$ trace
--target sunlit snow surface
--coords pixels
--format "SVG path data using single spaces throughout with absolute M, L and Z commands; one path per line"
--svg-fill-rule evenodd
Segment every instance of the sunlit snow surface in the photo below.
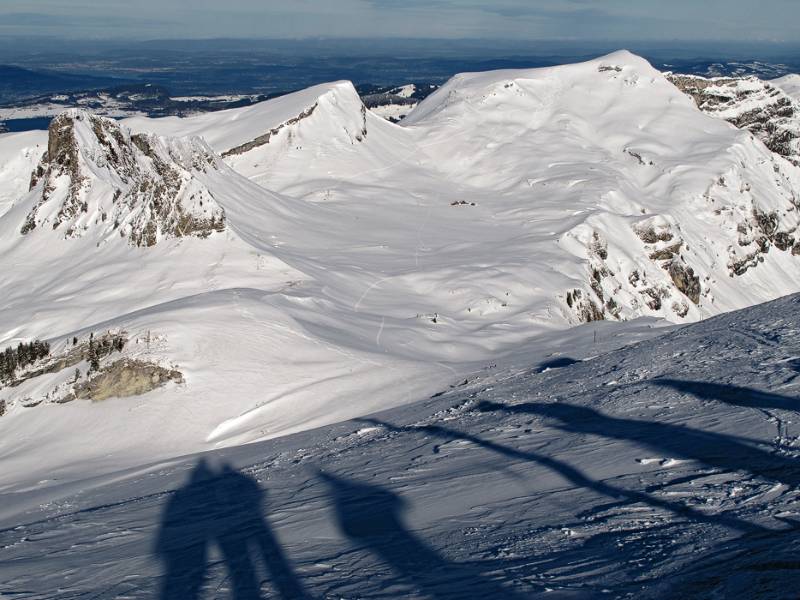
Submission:
M 783 90 L 787 94 L 791 96 L 798 101 L 800 101 L 800 75 L 796 74 L 790 74 L 778 79 L 772 80 L 773 84 Z
M 491 369 L 455 388 L 442 383 L 440 396 L 413 405 L 276 440 L 156 463 L 119 473 L 71 482 L 45 481 L 0 497 L 0 596 L 12 598 L 188 598 L 256 598 L 328 598 L 795 598 L 797 590 L 799 449 L 796 416 L 800 386 L 800 295 L 715 318 L 614 352 L 577 362 L 568 355 L 551 357 L 519 370 Z

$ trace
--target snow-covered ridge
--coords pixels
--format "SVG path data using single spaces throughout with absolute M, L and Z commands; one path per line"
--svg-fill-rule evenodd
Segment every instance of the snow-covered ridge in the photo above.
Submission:
M 217 153 L 223 154 L 254 141 L 276 129 L 303 121 L 318 109 L 320 119 L 333 121 L 337 126 L 346 129 L 352 138 L 356 137 L 362 128 L 361 109 L 363 105 L 352 83 L 346 81 L 323 84 L 248 107 L 213 112 L 186 118 L 168 117 L 161 119 L 149 119 L 141 116 L 125 120 L 126 125 L 135 131 L 146 131 L 174 137 L 200 136 L 204 138 Z
M 278 436 L 413 401 L 484 366 L 513 360 L 520 352 L 586 321 L 623 322 L 645 317 L 683 324 L 795 292 L 800 278 L 800 170 L 752 134 L 698 109 L 696 103 L 640 57 L 622 51 L 593 61 L 560 67 L 459 75 L 420 104 L 399 127 L 367 111 L 350 82 L 327 84 L 245 108 L 178 119 L 130 119 L 118 124 L 81 113 L 68 113 L 54 129 L 54 151 L 37 167 L 47 136 L 0 136 L 0 181 L 20 193 L 0 219 L 0 287 L 7 291 L 0 320 L 0 348 L 38 337 L 59 351 L 74 338 L 126 330 L 133 356 L 181 372 L 182 380 L 135 398 L 53 406 L 46 400 L 63 381 L 48 377 L 0 390 L 9 408 L 0 421 L 0 452 L 12 458 L 10 470 L 35 467 L 38 454 L 23 452 L 52 419 L 47 452 L 52 462 L 89 460 L 93 449 L 71 443 L 80 422 L 91 421 L 107 450 L 130 462 Z M 208 225 L 211 235 L 182 235 L 181 213 Z M 26 408 L 25 398 L 42 400 L 36 408 Z M 157 244 L 148 244 L 154 222 Z

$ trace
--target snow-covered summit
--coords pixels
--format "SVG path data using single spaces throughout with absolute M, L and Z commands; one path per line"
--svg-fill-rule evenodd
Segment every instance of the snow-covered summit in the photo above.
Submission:
M 366 109 L 352 83 L 347 80 L 316 86 L 244 108 L 207 113 L 187 118 L 171 117 L 156 120 L 139 117 L 128 119 L 124 123 L 135 130 L 154 131 L 162 135 L 177 136 L 199 136 L 204 138 L 216 152 L 224 156 L 238 155 L 271 143 L 275 144 L 279 137 L 285 143 L 284 137 L 295 138 L 302 130 L 329 127 L 316 135 L 335 132 L 335 137 L 345 136 L 349 143 L 361 142 L 367 134 L 365 120 Z
M 609 77 L 601 74 L 610 74 L 617 85 L 635 85 L 643 76 L 661 80 L 661 74 L 644 59 L 629 52 L 623 50 L 583 63 L 553 67 L 530 69 L 514 69 L 458 74 L 425 99 L 405 121 L 404 126 L 414 125 L 429 119 L 434 115 L 444 112 L 443 118 L 465 117 L 468 113 L 478 118 L 480 112 L 493 113 L 492 108 L 507 102 L 517 101 L 506 108 L 512 109 L 523 104 L 538 104 L 543 110 L 555 105 L 560 90 L 570 94 L 568 84 L 584 83 L 588 88 L 593 83 L 603 82 L 601 93 L 611 94 L 608 84 Z M 494 115 L 501 119 L 511 118 L 507 112 Z M 578 90 L 574 90 L 575 101 L 581 100 Z
M 746 133 L 701 113 L 691 100 L 643 59 L 624 50 L 586 63 L 525 71 L 504 71 L 458 75 L 424 101 L 402 124 L 424 136 L 428 161 L 453 179 L 505 198 L 498 205 L 529 197 L 530 204 L 508 209 L 512 219 L 526 218 L 531 227 L 556 234 L 562 250 L 587 259 L 588 273 L 583 283 L 560 297 L 582 319 L 623 318 L 656 313 L 672 318 L 697 318 L 743 292 L 741 284 L 731 281 L 764 261 L 764 248 L 800 254 L 796 241 L 798 171 Z M 772 256 L 773 260 L 795 264 L 795 258 Z M 774 282 L 785 267 L 775 267 Z
M 351 82 L 340 81 L 320 85 L 248 107 L 200 115 L 183 119 L 175 117 L 156 119 L 132 118 L 124 122 L 135 131 L 149 131 L 171 136 L 201 136 L 237 171 L 275 190 L 275 179 L 280 181 L 279 188 L 317 177 L 325 177 L 330 172 L 355 174 L 383 166 L 378 156 L 404 151 L 403 135 L 395 126 L 367 110 Z

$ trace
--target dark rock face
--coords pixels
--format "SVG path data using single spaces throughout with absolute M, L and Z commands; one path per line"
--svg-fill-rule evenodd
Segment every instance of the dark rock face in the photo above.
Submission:
M 753 207 L 752 216 L 738 224 L 738 246 L 747 250 L 746 255 L 732 257 L 728 265 L 732 276 L 741 276 L 752 268 L 756 267 L 764 262 L 764 257 L 773 246 L 781 251 L 792 251 L 793 255 L 796 243 L 795 234 L 797 229 L 784 221 L 783 225 L 779 215 L 776 211 L 766 212 Z M 789 230 L 781 230 L 781 226 L 786 228 Z
M 648 256 L 652 260 L 668 260 L 673 258 L 678 255 L 683 245 L 683 241 L 679 241 L 674 244 L 654 251 Z
M 78 146 L 74 130 L 74 120 L 69 114 L 65 113 L 53 118 L 48 129 L 48 147 L 39 164 L 31 176 L 30 187 L 31 191 L 43 177 L 45 182 L 42 192 L 42 203 L 47 201 L 54 190 L 54 180 L 61 176 L 67 176 L 69 180 L 69 189 L 67 197 L 62 204 L 58 217 L 58 223 L 75 216 L 82 210 L 82 204 L 78 198 L 78 193 L 84 181 L 79 165 Z M 21 234 L 25 234 L 37 227 L 35 209 L 27 217 L 21 229 Z
M 677 289 L 681 291 L 686 296 L 695 304 L 699 304 L 700 296 L 702 290 L 699 277 L 695 275 L 693 269 L 676 260 L 674 260 L 669 266 L 668 272 Z
M 77 143 L 74 132 L 74 120 L 67 114 L 62 114 L 53 119 L 48 129 L 48 145 L 47 154 L 49 163 L 53 165 L 74 173 L 78 168 L 78 156 Z
M 767 213 L 754 209 L 753 212 L 753 216 L 759 229 L 769 239 L 773 238 L 778 228 L 778 216 L 775 212 Z
M 644 243 L 649 244 L 655 244 L 660 241 L 664 242 L 668 242 L 672 240 L 674 236 L 669 230 L 663 230 L 657 231 L 654 227 L 651 226 L 647 227 L 643 227 L 635 228 L 635 232 Z
M 597 258 L 602 261 L 606 260 L 608 257 L 608 243 L 598 232 L 594 232 L 589 247 L 589 255 Z
M 779 232 L 775 234 L 773 242 L 778 249 L 782 251 L 788 251 L 795 245 L 795 238 L 786 232 Z
M 361 128 L 360 132 L 356 136 L 356 140 L 361 143 L 366 137 L 368 132 L 367 129 L 367 111 L 366 106 L 362 104 L 360 109 L 361 117 Z
M 568 306 L 573 309 L 579 320 L 579 322 L 584 323 L 605 320 L 604 310 L 600 307 L 590 298 L 585 296 L 582 290 L 576 289 L 567 293 L 566 300 Z
M 757 250 L 737 260 L 733 260 L 728 264 L 731 275 L 741 276 L 751 268 L 755 267 L 764 262 L 763 253 Z

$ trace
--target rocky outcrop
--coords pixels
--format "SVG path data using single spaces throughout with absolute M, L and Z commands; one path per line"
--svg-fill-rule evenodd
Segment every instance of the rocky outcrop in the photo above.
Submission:
M 217 168 L 217 159 L 207 146 L 198 140 L 181 141 L 140 134 L 134 135 L 114 121 L 81 111 L 73 110 L 54 118 L 49 129 L 47 150 L 31 176 L 30 190 L 38 195 L 38 200 L 28 214 L 20 230 L 23 235 L 46 224 L 49 229 L 62 230 L 65 238 L 81 237 L 91 230 L 100 230 L 104 236 L 114 234 L 127 239 L 133 246 L 154 246 L 161 238 L 204 237 L 225 229 L 225 215 L 210 191 L 199 180 L 197 175 Z
M 126 352 L 127 334 L 123 331 L 113 332 L 107 331 L 97 335 L 92 334 L 79 340 L 76 336 L 64 343 L 59 351 L 32 362 L 29 368 L 20 368 L 10 377 L 0 380 L 0 388 L 16 388 L 33 383 L 35 389 L 27 388 L 30 395 L 20 399 L 19 405 L 29 408 L 45 403 L 63 404 L 77 400 L 101 401 L 113 397 L 125 397 L 143 394 L 163 386 L 170 382 L 183 383 L 183 374 L 175 368 L 166 368 L 150 360 L 131 356 Z
M 48 354 L 44 360 L 34 361 L 31 369 L 20 368 L 14 371 L 11 377 L 0 378 L 0 389 L 5 386 L 12 387 L 17 387 L 29 380 L 49 374 L 58 373 L 86 361 L 92 366 L 99 366 L 100 361 L 116 352 L 121 352 L 127 342 L 127 338 L 124 332 L 114 333 L 106 332 L 97 336 L 92 334 L 87 338 L 80 340 L 75 336 L 71 345 L 61 352 L 53 355 Z
M 796 256 L 794 250 L 796 243 L 796 227 L 783 224 L 779 214 L 775 211 L 768 212 L 754 207 L 749 217 L 742 220 L 738 223 L 737 230 L 738 236 L 737 245 L 745 252 L 732 255 L 728 265 L 731 276 L 741 276 L 749 270 L 764 262 L 765 257 L 773 246 L 780 251 L 789 252 Z
M 668 270 L 670 277 L 676 288 L 695 304 L 699 304 L 700 296 L 702 290 L 699 277 L 694 274 L 694 270 L 677 260 L 673 260 L 670 264 Z
M 723 118 L 737 127 L 748 130 L 761 140 L 770 150 L 788 159 L 796 165 L 800 167 L 800 104 L 778 87 L 754 77 L 738 78 L 706 78 L 695 76 L 668 74 L 668 79 L 682 91 L 692 97 L 700 109 L 707 113 Z
M 566 300 L 568 307 L 574 311 L 579 321 L 583 323 L 605 320 L 605 315 L 603 309 L 596 304 L 594 300 L 578 288 L 567 293 Z
M 139 360 L 124 358 L 103 367 L 98 373 L 87 381 L 76 385 L 71 397 L 65 398 L 62 402 L 74 399 L 97 402 L 116 397 L 121 398 L 141 395 L 165 385 L 170 382 L 183 383 L 183 376 L 180 371 L 173 369 L 167 369 L 155 364 Z

